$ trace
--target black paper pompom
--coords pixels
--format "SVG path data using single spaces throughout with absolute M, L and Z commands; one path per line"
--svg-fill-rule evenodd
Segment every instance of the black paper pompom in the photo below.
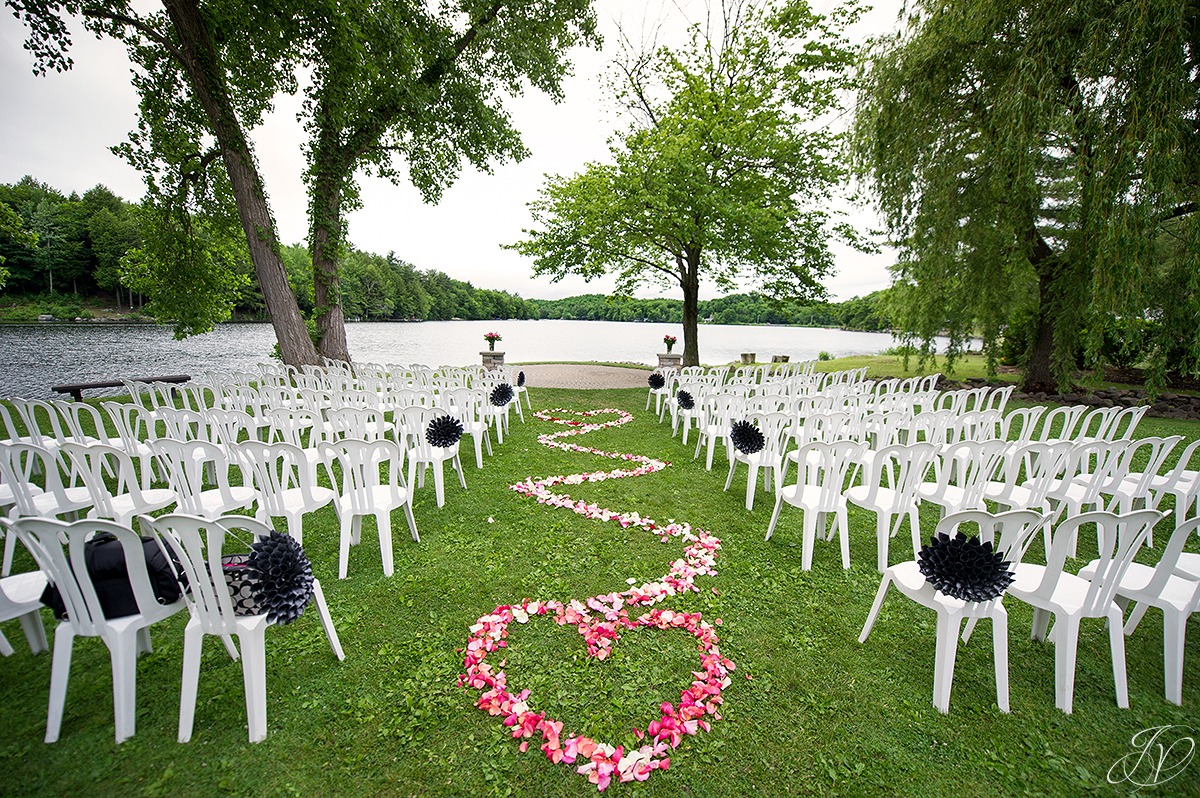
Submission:
M 661 373 L 654 372 L 649 375 L 648 382 L 650 388 L 656 390 L 661 390 L 665 384 L 665 379 Z
M 526 379 L 525 374 L 522 370 L 518 374 L 516 383 L 517 387 L 524 387 Z
M 679 390 L 676 397 L 678 406 L 682 409 L 687 410 L 691 410 L 696 406 L 693 397 L 689 392 L 683 390 Z
M 922 547 L 918 559 L 919 570 L 937 591 L 964 601 L 989 601 L 1003 594 L 1014 578 L 1010 565 L 1000 553 L 994 552 L 991 543 L 981 542 L 979 537 L 969 537 L 959 532 L 952 538 L 944 533 L 935 534 L 928 545 Z
M 764 448 L 765 440 L 761 431 L 751 423 L 743 420 L 732 424 L 730 438 L 733 445 L 744 454 L 751 455 L 760 451 Z
M 503 407 L 512 401 L 514 394 L 512 386 L 506 383 L 502 383 L 494 388 L 490 396 L 490 401 L 493 406 L 499 407 Z
M 269 536 L 261 538 L 253 543 L 246 565 L 254 581 L 254 591 L 262 613 L 267 614 L 269 623 L 278 624 L 287 624 L 299 617 L 313 598 L 313 577 L 310 563 L 299 543 L 289 535 L 273 531 Z
M 427 443 L 431 446 L 439 448 L 447 448 L 457 443 L 465 431 L 461 422 L 449 415 L 444 415 L 430 421 L 427 426 L 425 435 Z

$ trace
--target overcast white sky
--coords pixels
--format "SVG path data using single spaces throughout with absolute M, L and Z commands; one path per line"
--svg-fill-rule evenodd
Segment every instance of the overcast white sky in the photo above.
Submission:
M 467 169 L 438 205 L 425 205 L 415 188 L 374 179 L 362 180 L 363 208 L 349 217 L 349 238 L 358 249 L 384 254 L 390 251 L 421 269 L 434 268 L 480 287 L 511 291 L 527 298 L 552 298 L 611 290 L 612 281 L 569 278 L 557 283 L 533 276 L 530 261 L 499 246 L 516 241 L 532 223 L 525 204 L 535 198 L 546 174 L 574 174 L 587 162 L 607 159 L 607 137 L 622 125 L 604 94 L 600 76 L 617 51 L 616 24 L 635 32 L 661 18 L 680 20 L 676 5 L 702 13 L 703 2 L 648 0 L 599 0 L 597 7 L 605 42 L 603 51 L 580 49 L 571 54 L 576 73 L 564 83 L 565 101 L 557 105 L 535 90 L 511 102 L 510 112 L 532 155 L 521 163 L 497 165 L 491 175 Z M 103 184 L 131 202 L 140 199 L 144 188 L 137 172 L 108 150 L 135 127 L 137 105 L 124 48 L 110 40 L 99 40 L 77 29 L 72 54 L 76 66 L 70 72 L 34 78 L 29 54 L 21 48 L 26 31 L 6 7 L 0 10 L 0 144 L 0 183 L 13 183 L 28 174 L 67 193 Z M 307 230 L 302 126 L 296 121 L 300 98 L 282 97 L 267 122 L 252 134 L 282 239 L 288 243 L 303 243 Z M 891 251 L 871 256 L 838 247 L 835 274 L 826 281 L 832 298 L 838 301 L 887 287 Z M 855 31 L 857 38 L 893 29 L 900 0 L 879 0 Z M 863 212 L 852 217 L 861 229 L 879 226 L 874 214 Z M 812 0 L 818 11 L 831 8 L 835 0 Z M 701 298 L 716 295 L 710 286 Z

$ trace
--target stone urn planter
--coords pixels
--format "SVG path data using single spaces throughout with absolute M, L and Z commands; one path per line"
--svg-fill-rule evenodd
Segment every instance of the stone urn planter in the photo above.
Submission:
M 504 357 L 505 353 L 502 351 L 482 351 L 481 353 L 483 366 L 488 370 L 492 370 L 500 368 L 504 366 Z
M 788 363 L 790 356 L 788 355 L 773 355 L 771 361 L 773 363 Z
M 671 368 L 680 369 L 682 362 L 682 354 L 669 352 L 667 353 L 658 353 L 658 368 Z

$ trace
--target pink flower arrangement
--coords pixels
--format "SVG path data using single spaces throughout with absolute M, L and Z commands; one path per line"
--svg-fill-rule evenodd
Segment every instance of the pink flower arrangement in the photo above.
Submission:
M 670 335 L 665 335 L 663 339 L 664 344 L 666 345 L 667 351 L 669 353 L 671 352 L 672 348 L 677 341 L 677 337 Z
M 488 343 L 489 351 L 493 351 L 496 343 L 502 340 L 502 338 L 498 332 L 487 332 L 484 336 L 485 341 Z
M 633 512 L 622 513 L 551 491 L 552 486 L 640 476 L 663 470 L 669 463 L 640 455 L 603 451 L 558 440 L 631 421 L 632 415 L 616 408 L 580 412 L 557 409 L 534 414 L 540 419 L 569 427 L 564 431 L 539 436 L 538 443 L 555 448 L 637 463 L 639 467 L 528 479 L 509 488 L 548 506 L 565 508 L 588 518 L 638 527 L 658 535 L 664 543 L 676 537 L 685 543 L 683 557 L 673 562 L 664 577 L 638 586 L 633 578 L 630 589 L 567 602 L 526 600 L 514 605 L 501 605 L 472 625 L 459 684 L 480 691 L 476 707 L 502 719 L 514 739 L 521 739 L 520 750 L 527 751 L 530 740 L 540 735 L 540 749 L 551 762 L 571 764 L 602 792 L 615 777 L 619 782 L 647 780 L 652 772 L 670 767 L 669 753 L 687 737 L 710 729 L 709 720 L 718 720 L 723 690 L 730 685 L 735 664 L 720 654 L 718 635 L 699 613 L 684 613 L 660 607 L 632 619 L 628 609 L 657 604 L 669 596 L 698 589 L 694 583 L 696 576 L 715 575 L 715 558 L 721 542 L 709 533 L 672 520 L 664 525 Z M 588 655 L 604 661 L 622 632 L 640 629 L 681 630 L 695 637 L 700 658 L 692 683 L 681 691 L 678 705 L 663 701 L 658 718 L 634 733 L 641 746 L 628 750 L 579 735 L 563 736 L 563 723 L 530 709 L 530 690 L 510 691 L 502 662 L 498 671 L 487 661 L 488 654 L 506 647 L 508 624 L 548 615 L 560 626 L 573 626 L 584 639 Z M 602 414 L 618 417 L 603 423 L 581 421 Z

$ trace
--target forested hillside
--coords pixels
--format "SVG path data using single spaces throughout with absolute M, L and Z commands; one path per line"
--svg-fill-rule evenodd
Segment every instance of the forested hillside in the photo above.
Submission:
M 5 320 L 33 320 L 42 312 L 62 318 L 89 317 L 102 308 L 124 313 L 154 310 L 138 292 L 137 272 L 126 255 L 141 245 L 140 206 L 126 202 L 101 184 L 81 195 L 65 194 L 29 176 L 14 184 L 0 184 L 0 212 L 9 207 L 20 225 L 0 225 L 0 267 L 8 271 L 6 285 L 0 276 L 0 312 Z M 342 263 L 342 298 L 347 318 L 367 320 L 550 319 L 682 322 L 682 301 L 673 299 L 611 299 L 599 293 L 554 300 L 529 300 L 507 292 L 478 288 L 433 269 L 421 270 L 390 253 L 384 256 L 349 248 Z M 890 328 L 881 292 L 835 304 L 779 303 L 757 294 L 738 294 L 700 302 L 700 320 L 718 324 L 780 324 L 876 331 Z M 295 245 L 281 249 L 291 285 L 305 314 L 313 310 L 312 262 L 307 246 Z M 246 277 L 234 307 L 235 319 L 263 319 L 266 309 L 246 257 L 235 265 Z M 36 243 L 29 245 L 29 234 L 36 235 Z

